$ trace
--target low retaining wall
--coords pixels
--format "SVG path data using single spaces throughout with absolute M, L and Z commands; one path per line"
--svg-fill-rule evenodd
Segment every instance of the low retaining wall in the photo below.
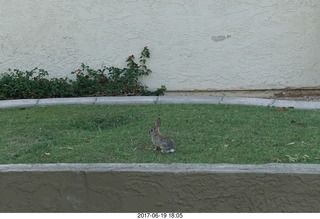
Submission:
M 251 165 L 189 164 L 40 164 L 30 165 L 21 164 L 17 165 L 0 165 L 0 212 L 7 212 L 320 212 L 320 165 L 284 164 Z

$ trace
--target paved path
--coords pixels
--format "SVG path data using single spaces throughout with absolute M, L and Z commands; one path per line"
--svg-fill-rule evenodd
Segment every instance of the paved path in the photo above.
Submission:
M 6 100 L 0 101 L 0 108 L 28 107 L 35 106 L 61 105 L 72 104 L 102 105 L 105 104 L 122 104 L 126 105 L 131 104 L 222 104 L 245 105 L 259 106 L 280 107 L 293 107 L 297 109 L 320 109 L 320 102 L 296 101 L 282 100 L 259 98 L 236 97 L 228 96 L 219 96 L 221 97 L 213 96 L 135 96 L 133 97 L 91 97 L 69 98 L 61 98 L 39 99 L 30 99 L 10 100 Z

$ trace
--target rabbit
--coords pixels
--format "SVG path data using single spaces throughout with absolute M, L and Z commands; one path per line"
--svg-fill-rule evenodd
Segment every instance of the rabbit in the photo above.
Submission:
M 156 121 L 155 119 L 155 125 L 149 132 L 150 136 L 151 134 L 151 139 L 153 143 L 156 147 L 155 150 L 160 150 L 165 154 L 172 153 L 176 151 L 176 146 L 173 140 L 162 135 L 159 130 L 161 123 L 161 121 L 159 117 Z

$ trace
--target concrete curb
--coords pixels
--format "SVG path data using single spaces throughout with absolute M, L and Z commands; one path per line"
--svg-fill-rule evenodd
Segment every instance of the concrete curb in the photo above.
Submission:
M 104 172 L 108 171 L 117 172 L 142 172 L 165 173 L 169 172 L 172 173 L 193 173 L 197 172 L 208 173 L 252 173 L 285 174 L 313 174 L 320 175 L 319 164 L 290 164 L 280 163 L 258 164 L 199 164 L 177 163 L 168 164 L 150 163 L 79 163 L 58 163 L 56 164 L 6 164 L 0 165 L 0 173 L 13 172 L 59 172 L 72 171 L 77 172 L 81 171 L 92 172 Z
M 163 104 L 218 104 L 222 101 L 223 97 L 209 96 L 159 96 L 159 97 L 156 103 Z
M 39 106 L 62 105 L 80 104 L 93 105 L 109 105 L 120 104 L 124 105 L 147 104 L 214 104 L 247 105 L 254 106 L 277 107 L 293 107 L 297 109 L 320 109 L 320 102 L 294 101 L 282 100 L 259 98 L 236 97 L 228 96 L 157 96 L 132 96 L 130 97 L 90 97 L 68 98 L 33 99 L 5 100 L 0 101 L 0 108 L 11 108 L 26 107 Z

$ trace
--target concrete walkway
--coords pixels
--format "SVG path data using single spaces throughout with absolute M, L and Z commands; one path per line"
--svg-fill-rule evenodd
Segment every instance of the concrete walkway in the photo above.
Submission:
M 100 105 L 109 104 L 109 105 L 116 104 L 130 105 L 131 104 L 222 104 L 245 105 L 259 106 L 274 107 L 293 107 L 297 109 L 320 109 L 320 102 L 296 101 L 281 100 L 260 98 L 239 97 L 225 96 L 156 96 L 134 96 L 132 97 L 90 97 L 68 98 L 33 99 L 6 100 L 0 101 L 0 108 L 30 107 L 35 106 L 63 105 L 74 104 Z

